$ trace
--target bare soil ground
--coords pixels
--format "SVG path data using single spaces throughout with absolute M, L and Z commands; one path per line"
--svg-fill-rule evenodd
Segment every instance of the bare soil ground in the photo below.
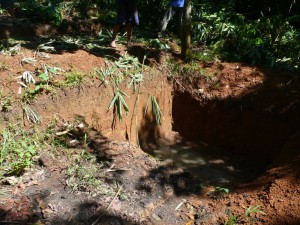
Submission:
M 289 224 L 293 225 L 300 224 L 299 148 L 300 101 L 299 96 L 300 85 L 299 74 L 255 67 L 238 63 L 214 62 L 196 62 L 196 69 L 186 65 L 170 53 L 163 52 L 138 44 L 128 49 L 121 44 L 116 50 L 105 47 L 99 50 L 68 48 L 64 49 L 62 43 L 56 43 L 57 53 L 49 53 L 50 59 L 40 59 L 35 66 L 20 63 L 23 57 L 32 57 L 39 41 L 34 40 L 24 44 L 19 55 L 0 55 L 0 80 L 1 100 L 11 98 L 8 108 L 1 103 L 0 126 L 1 130 L 10 125 L 23 126 L 28 130 L 37 130 L 45 134 L 51 124 L 52 135 L 66 132 L 67 148 L 54 148 L 50 145 L 41 149 L 34 165 L 18 177 L 10 176 L 2 179 L 0 201 L 0 224 L 170 224 L 223 224 L 232 220 L 230 224 L 266 224 L 270 225 Z M 126 53 L 141 59 L 147 53 L 145 77 L 139 97 L 127 89 L 127 83 L 122 86 L 128 95 L 129 116 L 117 122 L 113 112 L 107 109 L 115 91 L 93 75 L 95 68 L 104 68 L 109 55 L 117 58 Z M 20 86 L 18 77 L 26 70 L 41 68 L 42 63 L 62 68 L 67 72 L 81 72 L 84 76 L 84 81 L 76 87 L 58 87 L 55 92 L 42 91 L 29 105 L 42 117 L 42 123 L 37 128 L 24 118 L 21 101 L 24 92 L 17 94 Z M 91 173 L 93 169 L 88 160 L 80 160 L 86 150 L 96 161 L 97 166 L 93 176 L 99 183 L 91 188 L 87 185 L 82 185 L 81 180 L 71 170 L 74 161 L 79 160 Z M 162 125 L 157 126 L 150 112 L 144 114 L 149 94 L 157 97 L 163 116 Z M 249 218 L 243 216 L 250 206 L 258 208 L 265 213 L 252 213 Z M 181 66 L 181 71 L 168 69 L 165 65 L 170 60 Z M 58 82 L 65 79 L 61 74 L 54 79 Z M 73 139 L 79 140 L 74 145 Z

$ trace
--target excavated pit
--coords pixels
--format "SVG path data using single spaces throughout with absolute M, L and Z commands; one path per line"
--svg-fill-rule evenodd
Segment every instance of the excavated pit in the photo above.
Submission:
M 293 123 L 296 113 L 280 114 L 272 114 L 253 107 L 262 96 L 251 94 L 247 95 L 242 98 L 230 98 L 203 102 L 188 91 L 178 90 L 162 77 L 158 71 L 156 75 L 150 75 L 144 86 L 147 92 L 141 92 L 138 99 L 136 94 L 131 94 L 126 100 L 130 111 L 128 116 L 121 121 L 115 121 L 112 111 L 106 111 L 114 93 L 108 88 L 98 88 L 98 84 L 81 86 L 78 90 L 74 89 L 68 90 L 58 93 L 49 100 L 49 96 L 43 95 L 36 104 L 36 109 L 46 121 L 50 121 L 55 112 L 63 118 L 73 118 L 77 115 L 83 116 L 88 124 L 101 132 L 104 136 L 117 141 L 129 141 L 134 145 L 139 144 L 144 151 L 162 160 L 169 160 L 177 166 L 190 172 L 200 183 L 214 185 L 222 185 L 230 183 L 246 183 L 258 178 L 265 170 L 271 166 L 273 161 L 278 160 L 277 156 L 289 139 L 297 130 L 297 125 Z M 161 126 L 156 125 L 149 102 L 149 95 L 156 96 L 163 115 Z M 258 105 L 264 105 L 261 100 Z M 62 108 L 61 105 L 68 106 Z M 144 111 L 148 107 L 147 113 Z

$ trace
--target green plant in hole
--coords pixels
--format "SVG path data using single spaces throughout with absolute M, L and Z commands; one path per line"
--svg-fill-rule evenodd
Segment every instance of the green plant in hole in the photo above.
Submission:
M 55 129 L 57 121 L 57 119 L 58 118 L 54 117 L 50 120 L 52 121 L 48 124 L 46 129 L 44 133 L 44 140 L 50 142 L 52 145 L 52 141 L 54 140 L 54 134 L 56 130 Z
M 24 130 L 19 129 L 16 125 L 14 128 L 3 129 L 0 134 L 0 138 L 1 142 L 0 147 L 1 147 L 0 151 L 0 178 L 7 175 L 20 175 L 24 169 L 30 167 L 39 148 L 39 138 L 33 134 L 31 134 Z
M 0 15 L 4 15 L 8 13 L 7 12 L 5 9 L 1 8 L 0 9 Z
M 115 114 L 116 113 L 120 121 L 122 120 L 123 116 L 123 110 L 124 110 L 126 115 L 128 115 L 129 110 L 124 98 L 124 96 L 127 96 L 126 93 L 122 92 L 121 90 L 117 90 L 115 93 L 113 98 L 108 108 L 108 111 L 113 108 Z

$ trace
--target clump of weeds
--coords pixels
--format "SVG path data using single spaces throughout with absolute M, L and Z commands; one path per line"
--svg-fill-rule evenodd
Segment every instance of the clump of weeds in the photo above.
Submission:
M 13 175 L 18 176 L 22 174 L 26 168 L 28 168 L 36 161 L 39 148 L 42 146 L 42 142 L 35 132 L 26 131 L 21 128 L 17 126 L 12 126 L 12 125 L 0 131 L 0 179 L 6 176 L 11 176 Z
M 262 210 L 260 210 L 261 205 L 256 205 L 258 206 L 249 206 L 245 213 L 241 215 L 235 215 L 230 212 L 229 216 L 227 221 L 224 222 L 224 225 L 233 225 L 244 224 L 245 221 L 248 224 L 255 224 L 256 220 L 256 218 L 253 218 L 254 213 L 255 214 L 259 214 L 266 215 Z

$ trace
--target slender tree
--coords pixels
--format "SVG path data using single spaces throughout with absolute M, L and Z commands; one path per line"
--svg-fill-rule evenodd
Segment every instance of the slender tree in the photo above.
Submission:
M 184 60 L 190 53 L 191 39 L 191 0 L 185 0 L 185 4 L 183 16 L 183 24 L 182 41 L 181 46 L 181 56 Z

